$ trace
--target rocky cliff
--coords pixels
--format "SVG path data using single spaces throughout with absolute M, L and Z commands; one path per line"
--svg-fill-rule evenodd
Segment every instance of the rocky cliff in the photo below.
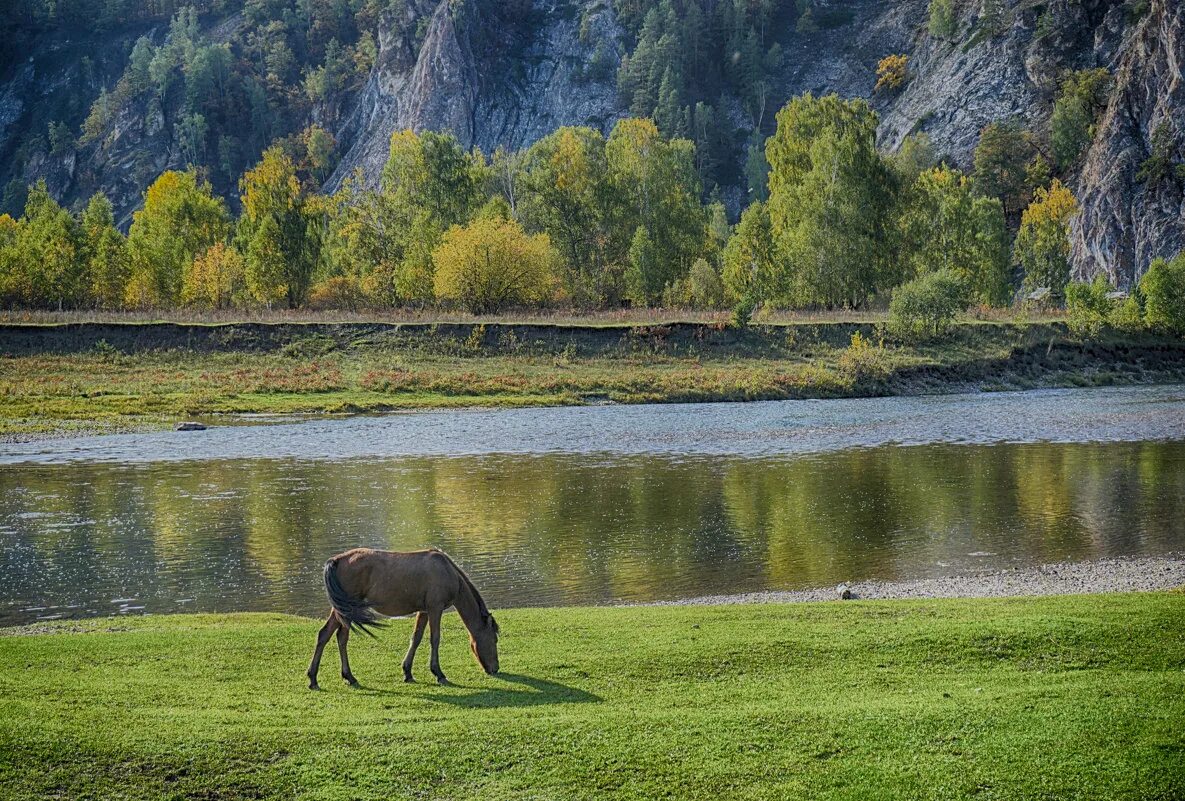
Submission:
M 881 115 L 880 144 L 892 151 L 912 132 L 925 131 L 941 154 L 968 169 L 981 128 L 993 121 L 1017 118 L 1042 142 L 1048 142 L 1050 116 L 1060 77 L 1067 69 L 1108 67 L 1115 80 L 1090 148 L 1066 176 L 1083 206 L 1072 231 L 1075 274 L 1085 277 L 1102 272 L 1128 287 L 1154 257 L 1173 255 L 1185 245 L 1182 175 L 1175 170 L 1153 184 L 1139 177 L 1157 128 L 1167 122 L 1172 160 L 1181 161 L 1185 131 L 1185 7 L 1177 0 L 1006 0 L 1002 22 L 989 31 L 981 18 L 982 0 L 956 0 L 957 32 L 947 40 L 927 33 L 928 0 L 817 0 L 822 29 L 800 31 L 793 13 L 782 14 L 769 36 L 780 43 L 785 56 L 760 123 L 767 134 L 772 130 L 774 111 L 791 96 L 807 91 L 868 97 Z M 342 112 L 332 125 L 342 158 L 325 185 L 331 190 L 356 169 L 377 182 L 391 132 L 404 128 L 452 130 L 462 142 L 490 152 L 498 146 L 523 147 L 561 125 L 590 125 L 605 130 L 626 113 L 614 83 L 615 62 L 592 70 L 593 42 L 609 43 L 613 62 L 630 46 L 608 0 L 468 0 L 469 16 L 459 19 L 453 0 L 406 0 L 400 20 L 387 19 L 378 29 L 378 56 L 361 89 L 336 101 Z M 99 187 L 111 194 L 125 223 L 145 184 L 162 169 L 181 165 L 181 152 L 161 121 L 170 111 L 147 102 L 120 109 L 103 141 L 74 153 L 32 156 L 21 167 L 24 178 L 48 175 L 56 192 L 75 205 Z M 12 64 L 0 77 L 0 154 L 5 154 L 4 130 L 18 123 L 14 108 L 36 104 L 38 93 L 62 78 L 66 67 L 35 59 Z M 891 52 L 909 55 L 909 81 L 896 93 L 874 93 L 876 63 Z M 737 154 L 753 121 L 735 98 L 721 97 L 718 104 L 736 133 Z M 214 35 L 233 33 L 234 17 L 208 22 Z M 513 19 L 503 11 L 517 4 Z

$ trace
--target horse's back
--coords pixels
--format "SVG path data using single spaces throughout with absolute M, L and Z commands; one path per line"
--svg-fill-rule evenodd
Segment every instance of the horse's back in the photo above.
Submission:
M 351 595 L 364 600 L 380 612 L 390 616 L 405 615 L 435 607 L 450 605 L 457 591 L 457 576 L 451 560 L 442 551 L 434 548 L 408 552 L 390 551 L 367 548 L 355 548 L 336 555 L 330 560 L 336 563 L 340 582 Z

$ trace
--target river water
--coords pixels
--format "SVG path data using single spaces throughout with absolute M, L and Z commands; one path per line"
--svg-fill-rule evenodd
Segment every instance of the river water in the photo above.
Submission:
M 319 569 L 327 556 L 356 544 L 395 549 L 441 546 L 468 569 L 492 606 L 606 603 L 824 586 L 864 579 L 907 579 L 1039 563 L 1185 551 L 1185 386 L 1162 386 L 907 398 L 656 406 L 620 406 L 405 414 L 221 427 L 202 432 L 160 432 L 0 445 L 0 625 L 108 613 L 262 610 L 317 614 L 325 608 Z

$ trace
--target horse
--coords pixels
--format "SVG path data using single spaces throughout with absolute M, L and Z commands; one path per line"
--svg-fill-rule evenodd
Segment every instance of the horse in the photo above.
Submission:
M 405 682 L 413 682 L 412 665 L 426 626 L 430 628 L 431 659 L 430 668 L 439 684 L 449 684 L 439 664 L 440 629 L 442 613 L 450 606 L 455 607 L 470 636 L 470 648 L 478 663 L 487 674 L 494 675 L 499 669 L 497 647 L 499 627 L 478 590 L 464 571 L 444 552 L 435 548 L 411 552 L 396 552 L 356 548 L 331 557 L 324 566 L 324 584 L 332 608 L 325 624 L 318 633 L 314 654 L 307 673 L 310 690 L 319 689 L 317 678 L 323 650 L 331 637 L 336 633 L 340 653 L 342 678 L 352 687 L 359 686 L 348 663 L 347 644 L 351 630 L 356 628 L 371 637 L 375 636 L 371 629 L 386 626 L 380 615 L 390 617 L 417 614 L 410 645 L 402 664 Z

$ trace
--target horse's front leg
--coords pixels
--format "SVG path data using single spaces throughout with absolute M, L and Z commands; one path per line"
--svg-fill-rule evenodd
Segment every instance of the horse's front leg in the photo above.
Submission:
M 347 646 L 350 633 L 350 626 L 346 625 L 340 625 L 337 631 L 337 640 L 339 648 L 341 664 L 341 674 L 343 679 L 352 687 L 357 687 L 358 683 L 351 671 L 349 664 L 347 650 Z
M 320 663 L 324 649 L 329 640 L 340 626 L 340 622 L 335 612 L 331 611 L 328 620 L 318 633 L 314 654 L 307 673 L 309 680 L 309 688 L 313 690 L 320 689 L 317 680 Z
M 414 682 L 412 671 L 412 666 L 416 652 L 422 640 L 424 630 L 428 622 L 428 618 L 425 612 L 417 612 L 414 628 L 408 650 L 402 665 L 405 682 Z
M 430 666 L 431 671 L 436 677 L 439 684 L 446 685 L 448 681 L 440 668 L 439 657 L 439 650 L 442 609 L 435 609 L 427 613 L 430 630 L 431 659 Z

